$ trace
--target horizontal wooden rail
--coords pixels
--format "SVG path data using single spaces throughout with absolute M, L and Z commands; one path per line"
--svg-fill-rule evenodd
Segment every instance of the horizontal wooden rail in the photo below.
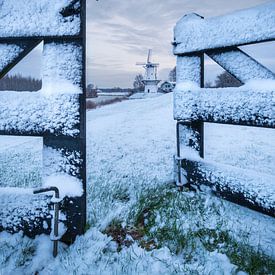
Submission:
M 49 196 L 41 195 L 36 196 L 32 194 L 32 189 L 16 188 L 8 188 L 0 188 L 0 232 L 4 230 L 13 233 L 24 231 L 25 234 L 30 237 L 33 237 L 37 234 L 49 234 L 51 230 L 50 198 Z
M 40 136 L 49 135 L 56 136 L 56 135 L 77 137 L 81 133 L 77 129 L 79 124 L 80 114 L 80 109 L 81 95 L 75 94 L 69 94 L 57 95 L 49 97 L 41 95 L 39 92 L 0 92 L 0 133 L 3 135 L 19 135 Z
M 75 1 L 74 5 L 70 4 L 71 1 L 67 1 L 70 3 L 64 8 L 64 1 L 48 1 L 45 5 L 45 1 L 32 1 L 18 0 L 16 1 L 2 1 L 0 12 L 0 19 L 1 23 L 0 28 L 0 37 L 7 37 L 30 36 L 63 36 L 78 35 L 82 30 L 84 22 L 81 17 L 83 15 L 81 12 L 81 4 L 80 0 Z
M 228 124 L 254 126 L 258 127 L 275 128 L 275 107 L 274 103 L 275 91 L 250 91 L 245 89 L 245 87 L 239 88 L 202 89 L 197 89 L 194 91 L 176 89 L 174 93 L 174 118 L 177 120 L 198 121 Z
M 275 176 L 271 176 L 254 172 L 254 171 L 240 169 L 229 166 L 197 161 L 194 161 L 185 159 L 181 161 L 181 166 L 187 173 L 187 179 L 189 183 L 199 186 L 204 185 L 209 186 L 215 194 L 225 199 L 238 204 L 268 215 L 275 218 Z
M 275 40 L 275 2 L 269 3 L 253 8 L 239 11 L 223 16 L 204 19 L 200 16 L 196 14 L 185 15 L 177 24 L 175 28 L 174 35 L 175 39 L 173 43 L 174 47 L 174 54 L 180 55 L 195 52 L 203 51 L 211 49 L 229 47 Z

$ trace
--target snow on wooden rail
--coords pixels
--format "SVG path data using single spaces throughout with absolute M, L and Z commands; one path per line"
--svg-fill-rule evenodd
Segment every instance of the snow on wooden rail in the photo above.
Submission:
M 264 127 L 275 128 L 275 81 L 270 81 L 274 88 L 274 91 L 255 89 L 249 88 L 249 85 L 238 88 L 201 89 L 200 88 L 192 89 L 184 89 L 184 84 L 175 89 L 174 94 L 174 118 L 178 120 L 201 121 L 208 122 L 225 123 L 239 125 L 261 126 Z
M 6 230 L 11 233 L 23 231 L 30 237 L 34 237 L 34 232 L 42 234 L 50 233 L 50 223 L 51 219 L 50 206 L 50 198 L 44 195 L 34 196 L 32 194 L 32 189 L 28 189 L 14 188 L 8 187 L 6 188 L 0 188 L 0 231 Z
M 5 91 L 0 93 L 0 133 L 6 134 L 25 135 L 32 135 L 36 136 L 47 135 L 59 136 L 61 135 L 74 137 L 80 134 L 78 127 L 80 120 L 80 108 L 79 101 L 80 103 L 79 95 L 74 95 L 68 94 L 47 96 L 43 95 L 43 92 L 11 92 Z
M 184 15 L 175 27 L 174 50 L 174 54 L 182 54 L 213 49 L 247 44 L 264 41 L 275 40 L 275 2 L 240 11 L 229 14 L 228 15 L 205 19 L 195 14 Z
M 189 183 L 200 186 L 203 185 L 209 186 L 214 192 L 216 194 L 232 202 L 234 202 L 247 207 L 251 209 L 259 211 L 270 216 L 275 217 L 275 177 L 269 175 L 263 174 L 248 170 L 237 168 L 227 165 L 223 165 L 215 163 L 207 162 L 203 160 L 193 161 L 186 159 L 182 161 L 182 166 L 187 172 Z
M 20 37 L 24 36 L 28 37 L 62 36 L 70 36 L 79 35 L 81 29 L 80 6 L 80 1 L 64 0 L 33 0 L 29 1 L 23 0 L 5 0 L 0 2 L 0 34 L 1 40 L 8 37 Z

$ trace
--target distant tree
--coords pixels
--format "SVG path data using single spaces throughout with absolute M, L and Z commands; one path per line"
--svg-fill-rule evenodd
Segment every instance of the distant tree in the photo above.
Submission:
M 133 83 L 133 88 L 134 86 L 135 91 L 140 92 L 138 91 L 143 91 L 145 86 L 144 87 L 143 78 L 142 74 L 138 74 L 138 76 L 137 74 Z
M 242 85 L 242 83 L 237 79 L 227 72 L 225 71 L 216 77 L 215 83 L 215 87 L 238 87 Z
M 169 81 L 174 82 L 176 82 L 176 65 L 170 72 L 168 77 Z
M 114 87 L 112 88 L 113 92 L 121 92 L 124 90 L 122 88 L 118 87 Z
M 204 86 L 205 88 L 209 88 L 213 87 L 212 82 L 210 81 L 206 81 Z
M 41 89 L 42 85 L 42 81 L 38 79 L 35 79 L 31 77 L 24 77 L 19 74 L 15 75 L 8 75 L 0 79 L 0 91 L 10 90 L 15 91 L 37 91 Z
M 98 90 L 96 86 L 93 84 L 88 84 L 86 94 L 87 94 L 87 98 L 94 98 L 98 96 L 97 94 L 97 90 Z
M 90 84 L 87 85 L 87 89 L 90 90 L 94 89 L 95 85 L 90 83 Z

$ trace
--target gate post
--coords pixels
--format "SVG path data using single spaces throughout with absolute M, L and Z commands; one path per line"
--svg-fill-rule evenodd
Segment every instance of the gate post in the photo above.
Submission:
M 202 88 L 204 85 L 204 58 L 203 53 L 199 53 L 195 55 L 181 55 L 177 56 L 177 77 L 176 75 L 177 83 L 177 87 L 181 86 L 181 89 L 188 89 L 188 85 L 196 85 Z M 179 165 L 184 169 L 189 170 L 188 167 L 182 167 L 181 160 L 186 156 L 182 156 L 180 152 L 180 145 L 182 144 L 191 148 L 198 152 L 198 154 L 202 159 L 204 156 L 204 123 L 201 121 L 195 121 L 177 120 L 177 129 L 178 159 Z M 182 182 L 181 172 L 179 168 L 178 175 L 178 183 L 180 187 L 183 185 Z M 191 185 L 188 181 L 187 186 Z

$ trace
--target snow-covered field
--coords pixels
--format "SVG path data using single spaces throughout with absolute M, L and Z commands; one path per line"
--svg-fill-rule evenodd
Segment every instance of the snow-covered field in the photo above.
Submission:
M 54 260 L 51 255 L 52 245 L 48 236 L 41 236 L 31 240 L 18 234 L 12 236 L 6 233 L 0 233 L 0 274 L 32 274 L 37 271 L 41 274 L 150 274 L 243 274 L 241 270 L 251 274 L 272 274 L 275 269 L 275 221 L 271 218 L 219 199 L 207 193 L 178 192 L 172 183 L 173 177 L 173 156 L 175 152 L 175 122 L 172 116 L 172 93 L 153 98 L 126 101 L 89 111 L 87 115 L 88 223 L 86 234 L 78 238 L 74 244 L 69 247 L 61 244 L 58 257 Z M 275 176 L 275 130 L 205 124 L 206 158 L 215 161 Z M 37 187 L 41 180 L 41 138 L 32 138 L 0 137 L 0 186 Z

